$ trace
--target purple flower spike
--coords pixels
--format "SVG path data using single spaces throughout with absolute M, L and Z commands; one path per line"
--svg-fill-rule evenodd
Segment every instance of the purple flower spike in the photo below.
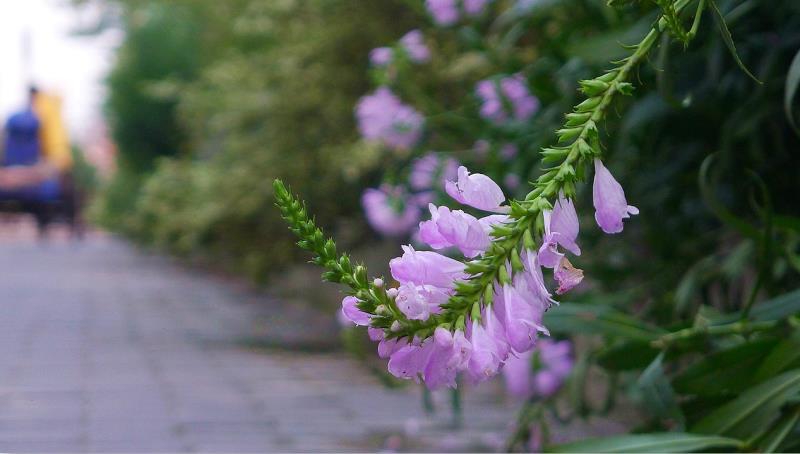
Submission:
M 418 285 L 430 285 L 445 289 L 453 288 L 456 280 L 463 280 L 468 277 L 464 271 L 465 264 L 432 251 L 416 251 L 410 246 L 403 246 L 404 254 L 400 257 L 392 259 L 389 264 L 393 278 L 401 283 L 412 283 Z
M 579 231 L 579 225 L 576 211 L 572 200 L 563 198 L 563 194 L 559 194 L 559 198 L 552 211 L 547 210 L 543 212 L 545 231 L 542 245 L 539 250 L 539 263 L 548 268 L 557 268 L 564 254 L 558 251 L 557 246 L 561 246 L 578 256 L 582 253 L 576 242 Z
M 454 24 L 459 18 L 459 13 L 456 0 L 426 0 L 425 4 L 428 11 L 434 20 L 438 25 L 447 26 Z
M 593 187 L 593 203 L 596 211 L 595 218 L 598 224 L 605 233 L 611 234 L 620 233 L 623 229 L 623 220 L 639 213 L 638 208 L 627 204 L 623 189 L 604 165 L 600 159 L 594 159 L 595 173 Z
M 422 63 L 427 62 L 430 58 L 430 51 L 424 42 L 422 32 L 419 30 L 412 30 L 405 35 L 400 39 L 400 43 L 407 53 L 410 60 L 416 63 Z
M 358 309 L 357 304 L 359 300 L 352 296 L 347 296 L 342 301 L 342 313 L 346 319 L 359 326 L 368 326 L 370 322 L 370 315 Z
M 445 188 L 447 193 L 454 199 L 463 204 L 486 211 L 504 213 L 509 211 L 509 207 L 501 207 L 500 205 L 505 201 L 505 197 L 499 185 L 489 177 L 480 173 L 470 174 L 466 167 L 460 166 L 458 169 L 458 177 L 457 181 L 447 181 Z
M 430 203 L 429 208 L 432 216 L 431 220 L 420 223 L 420 238 L 434 249 L 440 249 L 453 246 L 457 247 L 467 258 L 472 258 L 484 252 L 490 244 L 490 239 L 478 219 L 460 210 L 451 210 L 446 206 L 437 207 Z

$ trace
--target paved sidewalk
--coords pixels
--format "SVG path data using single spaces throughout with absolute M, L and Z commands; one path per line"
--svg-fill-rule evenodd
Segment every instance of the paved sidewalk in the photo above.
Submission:
M 471 393 L 465 403 L 465 428 L 455 434 L 446 429 L 447 417 L 425 418 L 416 386 L 393 390 L 384 388 L 366 369 L 343 353 L 305 353 L 251 348 L 251 341 L 270 329 L 270 314 L 248 294 L 211 276 L 177 267 L 168 260 L 142 253 L 120 241 L 95 234 L 79 244 L 56 240 L 42 245 L 31 238 L 11 238 L 0 234 L 0 451 L 120 452 L 209 451 L 241 452 L 276 451 L 415 449 L 465 449 L 491 445 L 514 414 L 491 385 L 477 393 Z

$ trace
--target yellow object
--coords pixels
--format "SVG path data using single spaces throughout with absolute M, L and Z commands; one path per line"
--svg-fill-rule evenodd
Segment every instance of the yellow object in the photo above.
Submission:
M 43 158 L 63 172 L 70 169 L 73 165 L 68 133 L 61 114 L 61 99 L 56 95 L 40 92 L 34 98 L 33 108 L 40 121 L 40 135 L 41 149 Z

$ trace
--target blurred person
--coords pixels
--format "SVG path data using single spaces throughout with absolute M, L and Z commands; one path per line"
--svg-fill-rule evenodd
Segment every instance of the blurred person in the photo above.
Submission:
M 11 115 L 6 123 L 3 156 L 0 162 L 0 201 L 10 201 L 19 203 L 23 211 L 31 212 L 35 216 L 41 233 L 59 208 L 75 228 L 77 200 L 71 177 L 72 159 L 70 151 L 68 134 L 61 116 L 61 103 L 59 97 L 41 92 L 35 87 L 30 87 L 29 92 L 28 103 L 24 109 Z

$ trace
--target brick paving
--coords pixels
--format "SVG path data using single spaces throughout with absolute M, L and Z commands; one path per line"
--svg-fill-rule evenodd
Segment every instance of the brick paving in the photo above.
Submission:
M 491 448 L 499 441 L 500 434 L 514 413 L 493 384 L 467 396 L 463 429 L 450 430 L 447 410 L 428 418 L 421 407 L 418 387 L 385 388 L 365 367 L 342 352 L 317 353 L 255 348 L 252 341 L 270 331 L 268 305 L 252 303 L 267 296 L 243 293 L 242 289 L 200 272 L 187 270 L 164 258 L 138 251 L 121 241 L 95 233 L 79 244 L 57 239 L 42 244 L 24 233 L 0 234 L 0 452 L 186 452 L 351 451 L 398 449 L 458 450 Z

